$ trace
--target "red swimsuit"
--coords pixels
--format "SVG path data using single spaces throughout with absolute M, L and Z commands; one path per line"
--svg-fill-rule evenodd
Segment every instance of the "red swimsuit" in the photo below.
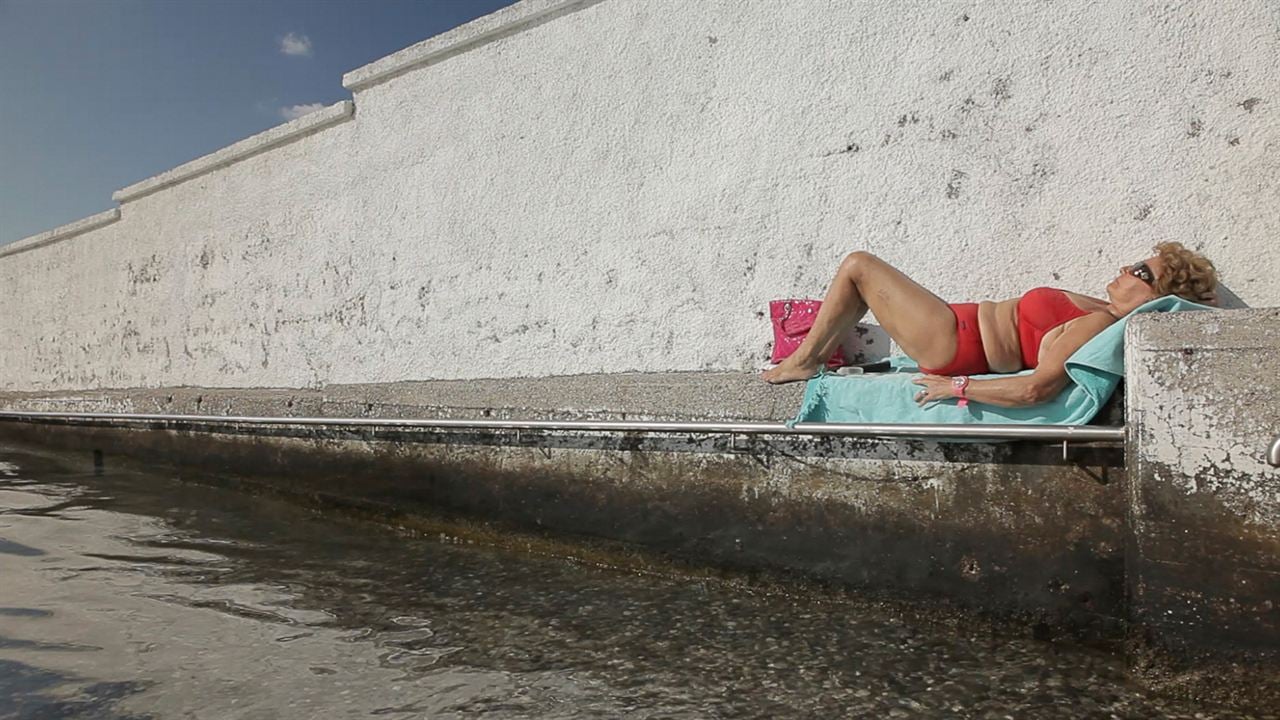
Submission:
M 1040 287 L 1027 292 L 1020 298 L 1017 308 L 1017 322 L 1023 368 L 1035 368 L 1038 364 L 1040 346 L 1044 335 L 1057 326 L 1090 313 L 1075 305 L 1064 290 Z M 957 347 L 955 356 L 946 366 L 939 368 L 919 367 L 922 372 L 947 376 L 982 374 L 990 372 L 978 324 L 978 305 L 974 303 L 948 305 L 956 318 Z
M 1038 366 L 1040 346 L 1044 335 L 1053 329 L 1069 321 L 1089 314 L 1089 312 L 1078 307 L 1063 290 L 1041 287 L 1025 293 L 1020 300 L 1017 309 L 1018 331 L 1024 368 L 1034 368 Z

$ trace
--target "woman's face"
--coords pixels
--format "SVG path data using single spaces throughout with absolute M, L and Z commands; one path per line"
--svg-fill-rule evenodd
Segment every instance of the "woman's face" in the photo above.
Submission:
M 1111 301 L 1118 309 L 1127 312 L 1158 296 L 1153 289 L 1154 281 L 1163 273 L 1163 264 L 1159 257 L 1151 257 L 1144 260 L 1120 267 L 1117 277 L 1108 284 L 1106 290 Z

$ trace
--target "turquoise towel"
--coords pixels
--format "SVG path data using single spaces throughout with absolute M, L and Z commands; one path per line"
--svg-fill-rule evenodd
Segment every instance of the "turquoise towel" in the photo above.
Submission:
M 913 398 L 919 388 L 911 382 L 920 372 L 908 357 L 892 357 L 893 371 L 885 373 L 847 376 L 824 373 L 808 381 L 801 408 L 789 425 L 802 422 L 879 423 L 1031 424 L 1076 425 L 1088 423 L 1106 402 L 1124 375 L 1124 327 L 1133 314 L 1156 311 L 1209 310 L 1213 308 L 1184 300 L 1176 296 L 1165 296 L 1148 302 L 1104 330 L 1074 353 L 1066 362 L 1067 373 L 1073 381 L 1052 401 L 1029 407 L 1007 408 L 973 402 L 962 408 L 953 400 L 932 403 L 921 409 Z M 978 379 L 1008 376 L 992 374 L 973 376 Z M 1031 369 L 1016 374 L 1030 374 Z

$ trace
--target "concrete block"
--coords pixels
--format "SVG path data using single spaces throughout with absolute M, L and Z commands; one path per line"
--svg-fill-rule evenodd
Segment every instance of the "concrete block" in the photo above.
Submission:
M 1267 463 L 1267 449 L 1280 428 L 1280 308 L 1141 316 L 1131 321 L 1126 334 L 1128 457 L 1130 473 L 1130 541 L 1126 571 L 1131 601 L 1135 660 L 1146 673 L 1175 684 L 1212 677 L 1198 692 L 1231 686 L 1231 679 L 1280 690 L 1280 496 L 1280 470 Z

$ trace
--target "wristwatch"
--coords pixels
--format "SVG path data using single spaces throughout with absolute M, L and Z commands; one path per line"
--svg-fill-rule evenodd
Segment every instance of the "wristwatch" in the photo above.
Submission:
M 958 398 L 957 407 L 965 407 L 969 403 L 965 393 L 970 381 L 969 376 L 956 376 L 951 379 L 953 394 Z

